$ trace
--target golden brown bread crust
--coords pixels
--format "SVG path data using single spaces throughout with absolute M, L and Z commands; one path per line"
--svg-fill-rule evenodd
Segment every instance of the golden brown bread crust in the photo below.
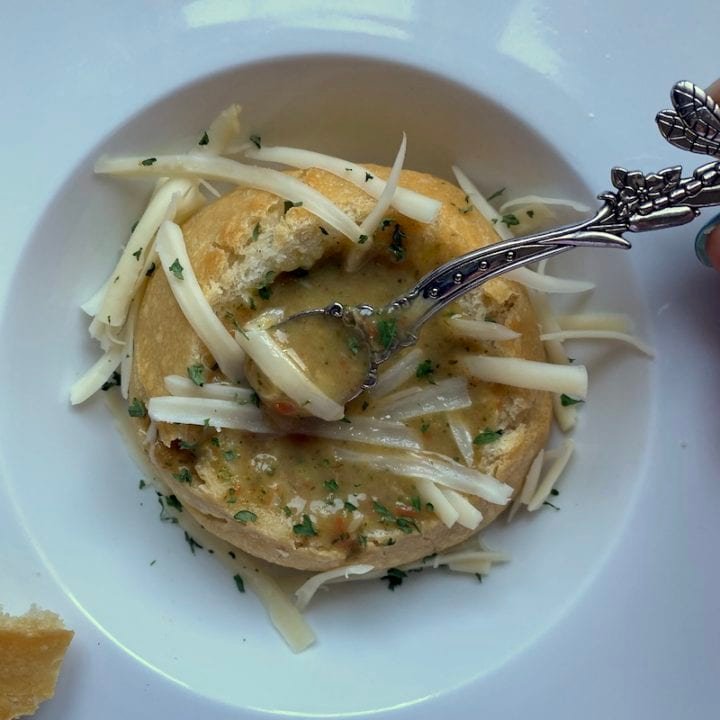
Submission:
M 39 610 L 33 606 L 25 615 L 16 617 L 0 612 L 0 720 L 4 720 L 34 713 L 38 708 L 39 704 L 53 696 L 57 679 L 65 653 L 74 633 L 65 629 L 59 616 L 51 612 Z
M 318 231 L 319 220 L 301 207 L 283 213 L 283 200 L 266 192 L 240 188 L 197 213 L 183 226 L 189 256 L 203 291 L 221 318 L 224 310 L 263 284 L 267 272 L 279 273 L 313 265 L 318 259 L 346 252 L 349 242 L 332 231 L 326 235 Z M 394 545 L 371 543 L 349 555 L 345 547 L 294 536 L 276 508 L 253 507 L 258 522 L 242 524 L 232 520 L 232 511 L 222 500 L 221 485 L 210 471 L 201 467 L 203 482 L 190 485 L 176 481 L 168 471 L 163 476 L 186 508 L 209 530 L 247 552 L 272 562 L 302 569 L 324 570 L 353 561 L 388 567 L 406 563 L 462 542 L 475 532 L 458 525 L 448 529 L 434 516 L 422 521 L 422 534 L 400 535 Z M 167 394 L 162 379 L 169 374 L 185 374 L 187 366 L 202 360 L 209 367 L 213 361 L 185 320 L 162 273 L 157 272 L 148 285 L 139 314 L 135 343 L 135 362 L 132 395 L 143 398 Z M 521 486 L 531 461 L 547 441 L 551 417 L 551 400 L 547 393 L 493 385 L 482 386 L 490 407 L 487 424 L 507 429 L 501 441 L 484 447 L 478 467 L 517 489 Z M 422 173 L 403 171 L 400 184 L 444 202 L 435 222 L 426 226 L 394 213 L 409 239 L 408 254 L 421 275 L 443 262 L 475 248 L 498 240 L 491 226 L 477 211 L 461 212 L 468 206 L 463 192 L 451 184 Z M 516 341 L 482 344 L 481 353 L 545 360 L 535 317 L 524 289 L 512 281 L 496 278 L 462 301 L 466 311 L 487 312 L 522 334 Z M 375 201 L 349 183 L 318 169 L 292 173 L 324 194 L 359 222 L 369 211 Z M 201 431 L 173 425 L 158 428 L 165 445 L 156 447 L 156 460 L 168 470 L 177 465 L 176 453 L 167 447 L 174 438 L 194 439 Z M 493 521 L 504 508 L 478 499 L 471 499 L 484 515 L 483 527 Z M 367 166 L 378 177 L 387 177 L 387 168 Z M 253 229 L 260 224 L 260 239 L 252 241 Z

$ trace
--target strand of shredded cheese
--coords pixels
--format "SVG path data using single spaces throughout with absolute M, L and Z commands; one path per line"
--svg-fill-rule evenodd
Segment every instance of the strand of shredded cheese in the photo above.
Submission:
M 549 496 L 552 490 L 564 471 L 573 453 L 575 446 L 572 440 L 566 439 L 561 446 L 560 450 L 560 454 L 554 461 L 540 481 L 539 485 L 534 495 L 527 504 L 527 511 L 533 512 L 540 508 Z
M 604 340 L 616 340 L 630 345 L 642 353 L 650 357 L 654 357 L 654 350 L 648 345 L 632 335 L 616 331 L 600 330 L 560 330 L 555 332 L 549 332 L 541 334 L 541 340 L 546 342 L 557 341 L 563 342 L 569 340 L 591 340 L 595 339 Z

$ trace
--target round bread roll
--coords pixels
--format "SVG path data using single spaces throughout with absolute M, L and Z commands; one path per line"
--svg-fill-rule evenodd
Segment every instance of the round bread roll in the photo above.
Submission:
M 447 528 L 421 496 L 412 479 L 359 464 L 339 461 L 333 451 L 341 446 L 386 458 L 389 465 L 401 450 L 290 434 L 267 435 L 161 423 L 151 457 L 185 508 L 208 530 L 246 552 L 279 565 L 305 570 L 322 571 L 353 563 L 368 563 L 379 569 L 402 565 L 460 543 L 476 532 L 457 523 Z M 305 210 L 266 192 L 241 187 L 199 211 L 183 227 L 189 258 L 207 300 L 230 331 L 271 308 L 280 307 L 288 314 L 331 302 L 383 304 L 404 292 L 431 269 L 474 248 L 498 241 L 491 225 L 473 208 L 459 188 L 426 174 L 403 170 L 399 184 L 443 202 L 433 223 L 423 225 L 391 210 L 377 231 L 360 270 L 348 274 L 342 264 L 355 246 Z M 468 353 L 545 360 L 537 322 L 524 288 L 500 277 L 469 294 L 427 322 L 417 342 L 423 359 L 405 387 L 424 387 L 459 374 L 457 358 Z M 489 442 L 474 444 L 474 466 L 518 490 L 534 457 L 547 441 L 551 419 L 550 394 L 469 380 L 472 406 L 452 413 L 476 436 L 490 429 Z M 165 375 L 187 375 L 188 367 L 202 363 L 206 382 L 227 380 L 182 314 L 162 272 L 154 272 L 143 298 L 136 326 L 132 396 L 143 400 L 166 395 Z M 359 223 L 376 202 L 359 188 L 322 170 L 311 169 L 291 173 L 326 196 Z M 424 448 L 463 461 L 448 424 L 446 412 L 405 420 L 405 425 L 416 432 Z M 467 317 L 497 321 L 521 333 L 516 340 L 482 343 L 456 336 L 446 324 L 447 315 L 460 312 Z M 382 417 L 383 400 L 365 392 L 347 406 L 347 417 Z M 467 495 L 484 517 L 480 527 L 486 527 L 504 508 Z M 326 370 L 339 374 L 352 358 L 352 348 Z M 370 173 L 386 179 L 389 169 L 368 165 Z

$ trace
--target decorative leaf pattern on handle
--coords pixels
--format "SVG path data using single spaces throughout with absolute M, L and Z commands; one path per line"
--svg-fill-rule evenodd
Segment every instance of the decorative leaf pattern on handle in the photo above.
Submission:
M 720 153 L 720 106 L 702 89 L 688 81 L 680 81 L 674 85 L 670 95 L 675 110 L 663 110 L 656 115 L 656 122 L 662 135 L 668 142 L 681 149 L 702 154 L 715 155 Z

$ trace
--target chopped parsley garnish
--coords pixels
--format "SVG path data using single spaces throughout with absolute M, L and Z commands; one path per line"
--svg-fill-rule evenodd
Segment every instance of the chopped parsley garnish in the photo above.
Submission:
M 147 410 L 145 405 L 143 401 L 137 398 L 133 398 L 132 402 L 129 405 L 128 410 L 128 414 L 132 417 L 145 417 L 147 414 Z
M 367 410 L 368 406 L 369 408 L 369 403 L 366 399 L 362 404 L 361 409 L 363 411 Z
M 323 482 L 323 485 L 328 491 L 333 492 L 337 491 L 339 486 L 335 479 L 331 479 Z
M 190 452 L 194 452 L 197 447 L 197 443 L 191 443 L 184 440 L 180 440 L 179 444 L 180 450 L 185 450 Z
M 259 222 L 255 224 L 255 225 L 252 232 L 252 242 L 254 242 L 258 240 L 261 231 L 261 227 Z
M 195 550 L 196 548 L 200 549 L 204 549 L 202 545 L 201 545 L 185 531 L 184 533 L 185 539 L 188 544 L 193 555 L 195 554 Z
M 241 510 L 234 514 L 233 518 L 237 521 L 243 524 L 250 522 L 256 522 L 258 516 L 253 512 L 249 510 Z
M 583 400 L 573 398 L 565 394 L 561 394 L 560 400 L 563 407 L 574 406 L 572 405 L 580 404 L 584 402 Z
M 111 376 L 106 382 L 102 384 L 101 389 L 103 391 L 107 391 L 113 387 L 120 386 L 121 382 L 121 376 L 118 371 L 114 371 Z
M 396 261 L 402 261 L 405 257 L 406 252 L 402 242 L 406 236 L 399 224 L 396 224 L 392 234 L 392 238 L 389 249 L 395 258 Z
M 419 496 L 412 496 L 410 499 L 410 504 L 417 512 L 421 512 L 422 508 L 422 504 L 421 499 Z
M 353 355 L 357 355 L 361 346 L 357 337 L 352 334 L 348 339 L 347 345 L 350 351 Z
M 360 244 L 364 244 L 368 239 L 368 235 L 364 234 L 360 234 L 358 238 L 358 243 Z
M 169 267 L 169 269 L 178 280 L 184 280 L 183 273 L 184 268 L 180 263 L 178 258 L 176 258 L 173 263 Z
M 416 369 L 416 378 L 421 379 L 431 376 L 433 372 L 433 363 L 429 358 L 419 363 Z
M 233 577 L 234 580 L 237 588 L 239 592 L 244 593 L 245 591 L 244 583 L 242 578 L 239 574 L 235 574 Z
M 259 297 L 264 300 L 269 300 L 272 294 L 272 288 L 266 285 L 259 288 L 258 293 Z
M 252 392 L 250 397 L 250 401 L 258 408 L 260 407 L 261 403 L 261 399 L 257 392 Z
M 473 443 L 477 445 L 485 445 L 499 440 L 503 433 L 502 429 L 493 430 L 489 428 L 485 428 L 485 430 L 480 433 L 473 439 Z
M 140 259 L 140 257 L 142 253 L 143 248 L 141 246 L 138 250 L 131 254 L 136 258 L 137 261 L 141 260 Z
M 554 488 L 552 488 L 550 492 L 550 494 L 554 496 L 558 496 L 560 493 L 560 491 L 558 489 Z
M 177 473 L 173 473 L 173 477 L 180 482 L 187 483 L 191 483 L 192 477 L 190 470 L 186 467 L 182 467 Z
M 210 418 L 205 418 L 203 421 L 203 426 L 207 429 L 211 428 L 210 427 Z
M 397 323 L 395 319 L 391 318 L 380 318 L 377 322 L 377 326 L 380 342 L 383 348 L 387 350 L 391 347 L 397 335 Z
M 138 486 L 138 489 L 141 490 L 145 488 L 146 486 L 146 482 L 143 480 L 145 479 L 140 479 Z
M 428 502 L 425 505 L 426 509 L 431 512 L 435 511 L 434 510 L 434 506 L 432 503 Z
M 223 452 L 223 457 L 224 457 L 226 461 L 232 461 L 236 459 L 237 459 L 237 454 L 235 450 L 231 449 Z
M 533 210 L 527 210 L 526 213 L 528 217 L 532 219 L 534 217 L 535 211 Z
M 324 235 L 328 235 L 329 234 L 327 230 L 322 226 L 319 226 L 319 228 L 320 232 Z
M 300 207 L 304 204 L 303 203 L 302 201 L 294 202 L 287 200 L 285 201 L 284 202 L 284 214 L 285 214 L 292 208 L 296 207 Z
M 344 501 L 344 509 L 349 512 L 353 512 L 357 510 L 357 506 L 356 506 L 348 501 Z
M 292 510 L 289 506 L 285 505 L 282 509 L 286 517 L 290 517 L 292 514 Z
M 547 500 L 543 502 L 543 505 L 545 505 L 549 506 L 555 510 L 559 512 L 560 508 Z
M 492 193 L 487 199 L 489 203 L 491 201 L 501 196 L 505 191 L 507 189 L 504 187 Z
M 384 230 L 394 222 L 390 219 L 388 218 L 384 218 L 386 219 L 383 219 L 380 226 L 381 230 Z
M 140 165 L 145 166 L 152 166 L 157 160 L 158 159 L 154 157 L 150 157 L 145 159 L 140 162 Z
M 249 140 L 259 149 L 262 147 L 261 136 L 257 135 L 250 135 Z
M 413 519 L 405 517 L 396 517 L 396 523 L 397 527 L 405 534 L 410 534 L 414 531 L 421 532 L 417 524 Z
M 386 575 L 382 576 L 380 580 L 386 580 L 388 583 L 388 589 L 392 591 L 397 587 L 401 585 L 404 579 L 407 578 L 407 573 L 397 568 L 389 568 Z
M 205 367 L 201 364 L 195 364 L 186 368 L 188 376 L 192 381 L 196 385 L 200 387 L 204 385 L 205 380 L 204 375 Z
M 346 416 L 345 416 L 341 418 L 339 422 L 343 422 L 348 424 L 352 424 L 352 421 Z
M 178 498 L 174 494 L 170 494 L 172 495 L 165 496 L 165 502 L 167 506 L 172 508 L 180 512 L 182 511 L 182 505 Z
M 203 146 L 208 145 L 209 141 L 209 137 L 207 132 L 205 131 L 200 139 L 198 143 L 198 145 Z
M 218 437 L 217 436 L 213 436 L 210 440 L 211 444 L 216 447 L 220 447 L 220 441 Z
M 383 505 L 377 501 L 373 501 L 373 508 L 378 514 L 382 520 L 387 521 L 394 522 L 395 518 L 393 514 Z
M 137 220 L 132 224 L 131 229 L 131 234 L 134 233 L 139 223 L 139 220 Z
M 508 227 L 519 225 L 519 221 L 515 215 L 511 213 L 502 216 L 501 221 L 503 223 Z
M 146 273 L 146 277 L 150 277 L 154 274 L 156 267 L 156 266 L 154 262 L 152 262 L 149 267 Z
M 425 433 L 430 429 L 431 423 L 428 421 L 423 420 L 420 427 L 420 432 Z
M 464 208 L 459 208 L 459 210 L 462 214 L 466 214 L 470 212 L 473 208 L 474 207 L 470 204 L 469 204 Z
M 293 525 L 293 532 L 298 535 L 309 536 L 316 536 L 317 533 L 310 517 L 304 513 L 302 523 Z
M 374 176 L 368 172 L 365 172 L 365 182 L 367 182 L 372 179 L 373 179 Z

